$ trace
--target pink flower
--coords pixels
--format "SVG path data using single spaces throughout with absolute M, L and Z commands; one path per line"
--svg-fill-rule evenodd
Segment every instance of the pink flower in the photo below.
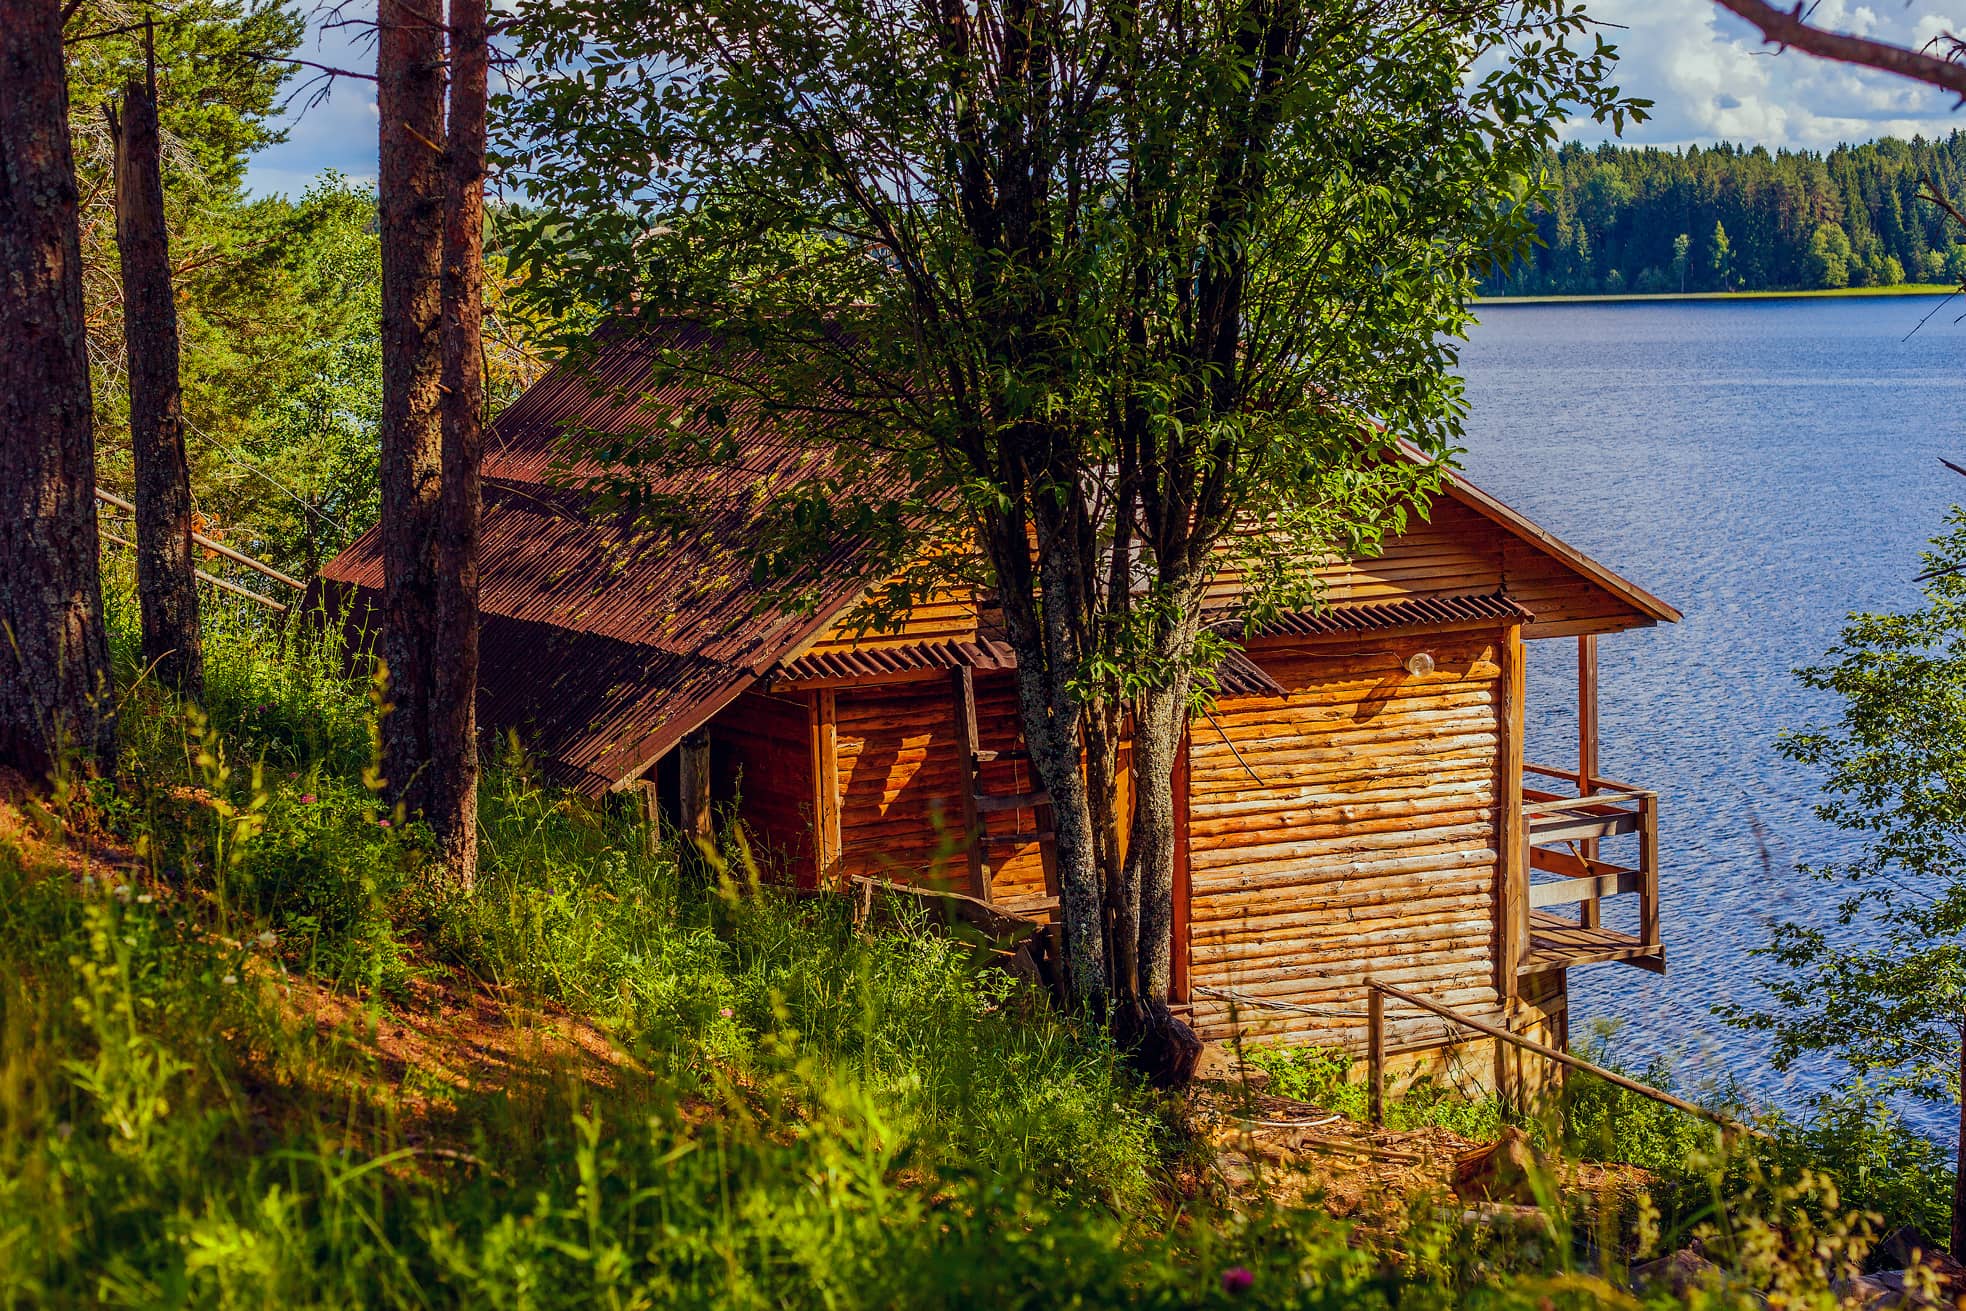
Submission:
M 1252 1286 L 1254 1281 L 1253 1274 L 1246 1267 L 1232 1266 L 1221 1272 L 1220 1281 L 1224 1291 L 1233 1294 L 1240 1294 L 1248 1291 Z
M 720 1010 L 720 1014 L 724 1019 L 732 1018 L 734 1013 L 731 1007 L 725 1007 Z
M 386 818 L 379 821 L 379 826 L 383 828 L 388 828 L 392 827 L 392 821 Z
M 316 795 L 311 794 L 303 794 L 300 798 L 301 803 L 306 804 L 313 804 L 316 800 Z

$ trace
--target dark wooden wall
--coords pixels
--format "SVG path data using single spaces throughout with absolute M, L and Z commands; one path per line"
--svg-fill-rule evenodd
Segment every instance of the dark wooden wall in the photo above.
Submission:
M 811 886 L 815 876 L 813 836 L 814 798 L 809 697 L 802 695 L 781 695 L 745 692 L 720 713 L 710 724 L 713 802 L 721 806 L 740 798 L 740 812 L 762 863 L 789 876 L 800 886 Z

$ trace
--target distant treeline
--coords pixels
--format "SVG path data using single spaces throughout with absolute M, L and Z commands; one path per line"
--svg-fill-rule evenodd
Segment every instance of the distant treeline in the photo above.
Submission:
M 1966 231 L 1919 192 L 1928 183 L 1966 210 L 1966 133 L 1957 131 L 1940 141 L 1886 139 L 1819 153 L 1721 145 L 1672 150 L 1567 144 L 1549 159 L 1556 193 L 1535 209 L 1542 247 L 1483 286 L 1484 293 L 1526 295 L 1825 289 L 1959 280 L 1966 272 Z

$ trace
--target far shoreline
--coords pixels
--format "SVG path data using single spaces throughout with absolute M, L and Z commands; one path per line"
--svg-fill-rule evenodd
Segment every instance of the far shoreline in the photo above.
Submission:
M 1521 305 L 1582 304 L 1842 298 L 1951 295 L 1962 291 L 1956 284 L 1907 283 L 1882 287 L 1800 290 L 1768 290 L 1721 292 L 1588 294 L 1478 297 L 1469 303 L 1475 307 Z

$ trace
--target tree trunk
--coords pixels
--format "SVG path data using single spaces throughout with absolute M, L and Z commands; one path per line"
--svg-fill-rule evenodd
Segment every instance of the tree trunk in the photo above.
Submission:
M 1173 912 L 1172 908 L 1176 823 L 1173 805 L 1173 776 L 1188 715 L 1189 680 L 1184 672 L 1171 687 L 1150 689 L 1140 697 L 1133 727 L 1134 805 L 1128 847 L 1130 882 L 1139 889 L 1137 992 L 1150 1000 L 1167 1001 L 1171 984 Z
M 1966 1024 L 1962 1024 L 1960 1035 L 1960 1057 L 1959 1064 L 1961 1105 L 1959 1125 L 1960 1135 L 1957 1141 L 1955 1159 L 1955 1178 L 1952 1201 L 1950 1236 L 1950 1252 L 1957 1259 L 1964 1259 L 1961 1254 L 1966 1252 Z
M 383 640 L 391 709 L 381 725 L 387 796 L 414 817 L 428 812 L 438 770 L 430 732 L 438 663 L 447 656 L 440 646 L 442 440 L 440 423 L 442 214 L 446 183 L 442 146 L 444 105 L 444 26 L 439 0 L 383 0 L 378 12 L 379 222 L 381 251 L 383 376 L 380 471 L 384 571 Z
M 445 842 L 447 859 L 454 881 L 469 887 L 476 873 L 478 753 L 475 710 L 478 673 L 478 621 L 483 379 L 482 330 L 482 271 L 488 58 L 485 0 L 451 0 L 450 107 L 447 140 L 448 195 L 443 234 L 442 532 L 438 577 L 438 639 L 443 658 L 437 665 L 431 720 L 432 759 L 426 817 Z
M 203 700 L 203 673 L 199 610 L 192 551 L 192 506 L 182 421 L 179 376 L 179 335 L 165 225 L 158 115 L 152 66 L 145 82 L 130 81 L 123 90 L 121 115 L 110 109 L 108 115 L 114 142 L 116 233 L 120 257 L 128 363 L 136 516 L 136 568 L 144 663 L 169 687 L 193 701 Z
M 112 758 L 113 739 L 93 497 L 92 401 L 85 341 L 76 184 L 71 153 L 60 0 L 0 0 L 0 581 L 0 762 L 38 780 L 53 773 L 68 750 L 105 763 Z

